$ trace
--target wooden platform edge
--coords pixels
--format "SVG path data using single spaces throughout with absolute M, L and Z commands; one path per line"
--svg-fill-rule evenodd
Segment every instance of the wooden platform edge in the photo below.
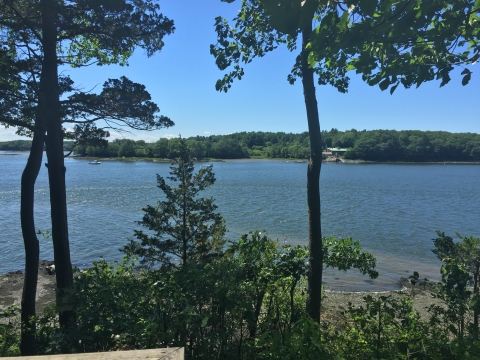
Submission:
M 101 352 L 91 353 L 64 354 L 56 355 L 45 355 L 37 356 L 15 357 L 6 357 L 1 359 L 12 360 L 75 360 L 111 360 L 115 359 L 122 360 L 142 360 L 146 359 L 153 360 L 184 360 L 184 348 L 163 348 L 159 349 L 132 350 L 124 351 Z

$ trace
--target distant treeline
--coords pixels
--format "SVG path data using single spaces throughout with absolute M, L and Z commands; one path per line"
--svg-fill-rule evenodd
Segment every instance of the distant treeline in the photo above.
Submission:
M 406 161 L 410 162 L 443 161 L 480 161 L 480 135 L 471 133 L 452 133 L 437 131 L 398 131 L 390 130 L 358 131 L 354 129 L 347 131 L 340 131 L 333 129 L 322 133 L 325 148 L 335 147 L 348 149 L 344 157 L 350 159 L 359 159 L 373 161 Z M 234 159 L 239 158 L 288 158 L 305 159 L 309 157 L 309 140 L 308 133 L 294 134 L 262 132 L 242 132 L 228 135 L 204 137 L 200 136 L 188 138 L 187 142 L 194 156 L 199 159 L 212 158 Z M 124 139 L 111 141 L 106 148 L 86 146 L 78 146 L 75 150 L 76 154 L 104 157 L 129 157 L 176 158 L 179 139 L 161 139 L 154 143 L 149 143 Z
M 461 161 L 480 161 L 480 134 L 470 133 L 452 133 L 440 131 L 401 131 L 389 130 L 357 131 L 353 129 L 345 132 L 338 132 L 333 129 L 328 134 L 324 132 L 324 139 L 328 146 L 342 147 L 350 149 L 343 156 L 348 159 L 359 159 L 371 161 L 426 162 Z
M 15 141 L 0 142 L 0 151 L 30 151 L 31 145 L 31 140 L 13 140 Z M 69 151 L 73 148 L 74 142 L 72 141 L 65 141 L 64 144 L 64 151 Z M 45 147 L 44 145 L 44 149 L 45 151 Z
M 307 158 L 309 154 L 309 144 L 308 133 L 297 134 L 254 132 L 243 132 L 228 135 L 212 136 L 207 137 L 201 136 L 187 138 L 187 144 L 193 156 L 198 159 L 211 158 L 228 159 L 251 158 Z M 147 143 L 141 140 L 137 141 L 125 139 L 117 139 L 108 143 L 108 147 L 97 147 L 82 145 L 75 147 L 75 154 L 99 157 L 125 157 L 174 158 L 178 156 L 179 138 L 168 139 L 162 138 L 155 143 Z
M 370 161 L 440 162 L 447 161 L 480 161 L 480 134 L 468 133 L 452 133 L 440 131 L 402 131 L 388 130 L 358 131 L 354 129 L 347 131 L 331 130 L 322 132 L 324 148 L 345 148 L 349 149 L 343 156 L 348 159 L 360 159 Z M 310 153 L 308 132 L 297 134 L 278 132 L 243 132 L 234 134 L 203 137 L 199 136 L 188 138 L 187 143 L 194 157 L 198 159 L 211 158 L 229 159 L 248 158 L 284 158 L 307 159 Z M 179 142 L 177 138 L 169 139 L 162 138 L 153 143 L 147 143 L 142 140 L 136 141 L 125 139 L 117 139 L 110 142 L 104 147 L 85 145 L 77 145 L 74 154 L 96 157 L 134 157 L 165 158 L 172 159 L 177 157 Z M 30 150 L 30 141 L 19 140 L 0 143 L 0 150 Z M 67 151 L 72 147 L 72 142 L 65 142 Z

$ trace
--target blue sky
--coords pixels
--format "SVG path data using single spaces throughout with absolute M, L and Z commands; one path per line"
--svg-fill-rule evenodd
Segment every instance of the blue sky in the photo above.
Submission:
M 215 90 L 215 83 L 223 74 L 216 66 L 209 52 L 209 46 L 217 41 L 213 25 L 216 16 L 232 18 L 239 9 L 240 1 L 229 4 L 214 0 L 160 0 L 162 13 L 175 21 L 176 31 L 165 39 L 165 47 L 161 52 L 148 59 L 142 51 L 137 51 L 131 59 L 128 67 L 110 66 L 75 69 L 65 69 L 78 85 L 86 90 L 96 87 L 99 91 L 105 80 L 125 75 L 133 81 L 144 84 L 161 110 L 161 114 L 168 116 L 176 123 L 174 127 L 151 132 L 138 132 L 127 134 L 112 134 L 112 138 L 122 137 L 155 141 L 162 137 L 225 134 L 244 131 L 279 131 L 296 133 L 307 131 L 307 125 L 301 83 L 291 86 L 286 79 L 291 69 L 296 54 L 290 53 L 284 48 L 279 48 L 265 57 L 245 66 L 245 77 L 240 81 L 236 81 L 228 93 L 220 93 Z M 437 130 L 480 133 L 479 95 L 480 89 L 480 64 L 469 67 L 473 72 L 471 83 L 462 87 L 460 72 L 455 73 L 450 83 L 439 89 L 439 82 L 433 82 L 422 85 L 419 89 L 397 89 L 394 95 L 363 83 L 358 75 L 351 73 L 351 85 L 348 94 L 341 94 L 329 86 L 316 86 L 321 128 L 328 130 L 334 127 L 340 130 L 356 129 Z M 12 128 L 6 129 L 0 130 L 0 141 L 19 139 Z

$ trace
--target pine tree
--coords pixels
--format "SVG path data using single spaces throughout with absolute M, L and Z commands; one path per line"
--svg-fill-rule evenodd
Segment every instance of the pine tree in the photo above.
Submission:
M 194 167 L 190 152 L 187 147 L 185 139 L 180 139 L 179 156 L 171 166 L 170 176 L 166 177 L 172 184 L 167 184 L 164 178 L 157 174 L 157 185 L 163 192 L 166 199 L 158 202 L 156 207 L 148 205 L 144 210 L 145 214 L 139 224 L 147 228 L 148 232 L 140 230 L 135 230 L 135 236 L 138 240 L 132 240 L 121 250 L 129 255 L 137 255 L 143 264 L 153 265 L 159 263 L 174 267 L 180 267 L 188 263 L 208 261 L 220 254 L 224 243 L 223 237 L 226 231 L 223 218 L 220 214 L 215 212 L 217 208 L 212 198 L 204 198 L 198 197 L 199 193 L 215 183 L 215 178 L 212 170 L 213 166 L 203 167 L 194 175 Z

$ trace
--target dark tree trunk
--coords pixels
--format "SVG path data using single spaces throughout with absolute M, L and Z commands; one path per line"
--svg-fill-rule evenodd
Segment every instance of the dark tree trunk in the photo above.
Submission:
M 314 73 L 308 64 L 308 52 L 305 48 L 309 41 L 312 32 L 310 24 L 302 30 L 302 50 L 301 59 L 302 81 L 308 124 L 310 144 L 310 159 L 307 172 L 307 192 L 308 214 L 309 244 L 309 265 L 307 277 L 307 300 L 306 309 L 307 315 L 317 322 L 320 322 L 321 294 L 323 263 L 323 253 L 321 229 L 320 186 L 320 174 L 322 158 L 322 145 L 318 109 L 315 92 L 314 79 Z
M 182 216 L 182 240 L 183 244 L 182 251 L 182 259 L 184 267 L 187 263 L 188 258 L 187 249 L 188 244 L 187 243 L 186 228 L 187 230 L 186 211 L 187 211 L 186 196 L 185 192 L 183 193 Z M 182 179 L 184 185 L 185 183 L 185 171 L 183 171 L 182 174 Z M 183 164 L 184 168 L 185 164 Z
M 21 225 L 26 255 L 24 283 L 21 304 L 21 339 L 20 350 L 22 356 L 32 355 L 36 355 L 36 323 L 34 319 L 36 315 L 35 306 L 38 276 L 39 256 L 39 243 L 36 234 L 34 218 L 34 187 L 42 162 L 45 131 L 38 120 L 36 125 L 29 157 L 21 178 L 21 207 L 20 211 Z
M 42 74 L 44 74 L 44 89 L 46 89 L 46 109 L 47 129 L 46 148 L 47 152 L 52 224 L 52 234 L 57 285 L 57 308 L 60 324 L 63 327 L 67 325 L 74 319 L 74 315 L 71 300 L 73 289 L 73 274 L 70 256 L 67 217 L 65 172 L 63 148 L 63 133 L 60 112 L 57 59 L 56 47 L 57 43 L 56 22 L 56 0 L 41 0 L 43 43 L 44 58 L 42 65 Z
M 249 324 L 248 329 L 249 327 L 249 334 L 250 340 L 254 340 L 256 335 L 260 313 L 261 310 L 263 305 L 263 300 L 265 295 L 265 291 L 261 291 L 256 300 L 254 307 L 254 312 L 253 321 Z
M 298 281 L 296 278 L 290 288 L 290 316 L 289 329 L 291 329 L 294 323 L 297 319 L 297 315 L 295 312 L 295 308 L 294 297 L 296 288 Z

